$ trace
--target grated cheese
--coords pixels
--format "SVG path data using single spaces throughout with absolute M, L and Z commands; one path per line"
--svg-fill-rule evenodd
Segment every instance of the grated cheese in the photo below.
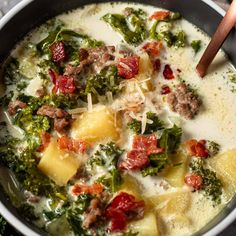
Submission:
M 141 124 L 141 134 L 144 134 L 146 128 L 147 120 L 146 112 L 145 112 L 142 117 Z
M 87 98 L 88 108 L 88 112 L 91 112 L 93 108 L 92 102 L 92 98 L 91 93 L 88 93 Z
M 111 91 L 108 91 L 106 95 L 107 95 L 108 102 L 111 104 L 112 102 L 113 104 L 113 95 Z
M 87 111 L 87 108 L 85 107 L 79 107 L 81 108 L 77 108 L 69 110 L 68 113 L 72 115 L 75 114 L 77 114 L 82 113 Z
M 143 102 L 146 100 L 144 99 L 146 99 L 144 94 L 142 90 L 137 82 L 135 82 L 136 88 L 138 92 L 139 93 L 141 98 L 142 98 Z

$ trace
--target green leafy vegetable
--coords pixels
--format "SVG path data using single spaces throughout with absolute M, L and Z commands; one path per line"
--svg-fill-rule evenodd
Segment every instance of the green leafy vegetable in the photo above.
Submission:
M 214 156 L 218 154 L 220 149 L 220 145 L 217 143 L 213 141 L 207 141 L 206 143 L 206 147 L 209 153 L 210 158 L 211 157 Z
M 144 134 L 151 134 L 156 131 L 164 129 L 164 122 L 161 120 L 159 118 L 156 114 L 151 112 L 148 112 L 146 113 L 147 119 L 152 121 L 152 123 L 147 123 L 146 126 Z M 139 121 L 135 119 L 134 119 L 129 123 L 128 124 L 128 128 L 132 130 L 134 133 L 139 134 L 141 133 L 141 125 L 142 127 L 141 121 Z
M 192 172 L 197 174 L 201 176 L 203 180 L 203 185 L 202 190 L 206 196 L 210 197 L 214 203 L 218 204 L 221 202 L 222 188 L 222 182 L 217 177 L 215 172 L 209 169 L 204 166 L 204 161 L 201 159 L 194 159 L 190 164 L 190 168 Z
M 135 10 L 131 8 L 126 8 L 125 11 L 125 15 L 117 14 L 112 14 L 108 13 L 101 18 L 107 23 L 115 30 L 121 34 L 126 42 L 130 44 L 137 45 L 144 41 L 147 37 L 146 21 L 146 13 L 140 9 L 139 10 Z M 132 25 L 133 29 L 132 31 L 128 25 Z
M 158 143 L 160 147 L 164 149 L 164 153 L 156 154 L 151 154 L 149 157 L 150 161 L 150 165 L 142 170 L 142 174 L 144 177 L 148 175 L 155 175 L 159 172 L 168 164 L 169 156 L 175 152 L 179 147 L 181 139 L 182 133 L 182 129 L 175 125 L 171 128 L 167 129 L 164 130 Z
M 191 47 L 192 47 L 196 55 L 197 52 L 198 53 L 201 48 L 201 40 L 193 40 L 191 43 Z
M 0 236 L 21 236 L 21 234 L 16 231 L 0 214 Z
M 115 66 L 110 66 L 108 67 L 103 69 L 100 73 L 93 76 L 87 80 L 85 90 L 85 94 L 91 93 L 95 98 L 106 95 L 107 92 L 112 92 L 114 96 L 117 93 L 122 90 L 121 89 L 119 85 L 121 81 L 121 79 L 118 75 L 117 67 Z

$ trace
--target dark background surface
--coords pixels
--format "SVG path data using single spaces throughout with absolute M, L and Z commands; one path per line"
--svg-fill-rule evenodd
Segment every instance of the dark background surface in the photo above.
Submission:
M 10 9 L 19 2 L 22 0 L 0 0 L 0 18 L 10 10 L 8 9 Z M 236 234 L 236 220 L 235 222 L 220 234 L 218 235 L 223 236 L 235 236 Z M 227 9 L 228 5 L 228 3 L 231 1 L 225 0 L 212 0 L 214 1 L 222 7 L 222 8 Z M 3 235 L 5 236 L 9 236 L 11 235 L 9 231 L 8 231 L 7 235 Z M 13 231 L 12 234 L 14 236 L 17 234 Z M 0 231 L 1 232 L 1 228 Z M 0 234 L 1 236 L 1 233 Z

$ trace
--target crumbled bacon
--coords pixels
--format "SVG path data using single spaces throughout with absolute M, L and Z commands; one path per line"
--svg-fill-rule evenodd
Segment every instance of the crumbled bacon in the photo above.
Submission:
M 151 41 L 153 42 L 148 42 L 141 48 L 144 49 L 150 56 L 155 57 L 156 57 L 160 55 L 160 52 L 163 46 L 164 45 L 160 42 L 156 41 Z
M 120 162 L 118 166 L 120 170 L 138 170 L 143 168 L 149 165 L 149 159 L 147 154 L 146 151 L 138 150 L 132 150 L 128 152 L 126 158 Z
M 161 88 L 161 94 L 164 95 L 169 94 L 171 91 L 170 87 L 167 85 L 163 85 Z
M 22 109 L 27 107 L 27 104 L 23 102 L 19 101 L 21 100 L 16 100 L 14 101 L 9 103 L 8 108 L 8 113 L 12 116 L 16 114 L 18 109 Z
M 157 20 L 161 21 L 166 19 L 169 18 L 170 14 L 170 12 L 168 11 L 157 11 L 153 13 L 149 18 L 149 20 Z
M 42 132 L 40 136 L 41 138 L 41 144 L 37 150 L 39 152 L 43 152 L 47 147 L 50 142 L 51 136 L 51 134 L 47 132 Z
M 161 63 L 160 59 L 156 59 L 152 62 L 153 66 L 153 70 L 156 72 L 159 72 L 161 68 Z
M 49 47 L 49 48 L 51 52 L 53 61 L 55 62 L 59 62 L 64 61 L 66 57 L 65 46 L 63 41 L 59 41 L 54 43 Z
M 105 215 L 111 222 L 109 229 L 108 228 L 109 232 L 119 232 L 125 230 L 127 222 L 127 220 L 130 220 L 139 219 L 143 218 L 145 205 L 144 201 L 136 201 L 135 197 L 134 196 L 124 192 L 120 192 L 112 201 L 107 207 L 105 211 Z
M 65 136 L 59 137 L 57 141 L 60 149 L 65 150 L 72 151 L 78 153 L 85 153 L 87 149 L 87 145 L 85 141 L 81 140 L 76 140 L 64 135 Z
M 103 188 L 104 189 L 102 184 L 98 183 L 95 183 L 91 185 L 81 184 L 75 184 L 72 189 L 72 191 L 73 195 L 78 196 L 81 194 L 87 194 L 98 195 L 103 192 Z
M 138 74 L 139 70 L 139 62 L 140 58 L 137 56 L 130 56 L 125 58 L 121 58 L 119 59 L 118 68 L 118 74 L 122 77 L 126 79 L 130 79 L 135 77 Z
M 166 64 L 168 65 L 165 65 L 163 73 L 164 78 L 167 80 L 171 80 L 175 78 L 174 74 L 170 66 L 171 65 Z
M 205 158 L 209 156 L 209 152 L 206 147 L 206 145 L 205 147 L 206 142 L 207 141 L 203 140 L 198 141 L 194 139 L 192 139 L 187 141 L 186 140 L 185 146 L 186 144 L 187 151 L 190 156 L 194 156 L 198 157 Z
M 74 77 L 66 75 L 58 75 L 54 70 L 50 69 L 49 70 L 49 76 L 50 76 L 52 81 L 54 85 L 53 90 L 52 88 L 52 93 L 57 93 L 58 89 L 61 93 L 67 94 L 71 94 L 75 92 L 76 88 L 75 84 L 75 80 Z
M 146 151 L 147 155 L 154 154 L 162 153 L 163 151 L 163 149 L 162 148 L 158 148 L 158 144 L 156 136 L 154 134 L 152 135 L 145 136 L 143 135 L 136 135 L 133 140 L 133 143 L 132 148 L 135 150 L 139 150 Z
M 143 136 L 145 135 L 138 135 L 134 137 L 133 143 L 132 150 L 128 152 L 126 158 L 119 163 L 119 169 L 124 170 L 136 170 L 141 169 L 149 165 L 149 160 L 148 155 L 162 153 L 165 151 L 161 148 L 158 148 L 157 139 L 155 135 Z
M 184 179 L 185 183 L 189 186 L 194 188 L 195 190 L 199 190 L 201 189 L 203 184 L 203 180 L 201 176 L 196 174 L 187 174 Z

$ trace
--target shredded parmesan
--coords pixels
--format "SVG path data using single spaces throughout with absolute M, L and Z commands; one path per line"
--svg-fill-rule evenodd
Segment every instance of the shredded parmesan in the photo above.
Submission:
M 141 133 L 144 134 L 146 128 L 147 120 L 146 112 L 145 112 L 142 117 L 141 124 Z
M 142 97 L 143 103 L 145 100 L 145 96 L 143 92 L 142 91 L 142 90 L 137 82 L 135 83 L 136 87 L 137 90 L 140 95 L 141 99 Z
M 113 95 L 111 91 L 108 91 L 106 95 L 107 95 L 108 102 L 111 104 L 112 102 L 113 104 Z
M 87 98 L 88 108 L 88 112 L 91 112 L 93 108 L 92 99 L 91 93 L 88 93 Z
M 87 111 L 87 108 L 85 107 L 79 107 L 81 108 L 77 108 L 69 110 L 68 113 L 72 115 L 75 114 L 79 114 Z
M 141 84 L 150 80 L 151 80 L 150 76 L 149 78 L 142 80 L 137 80 L 137 83 Z
M 124 68 L 129 71 L 133 71 L 132 70 L 129 66 L 122 62 L 119 62 L 120 65 Z

